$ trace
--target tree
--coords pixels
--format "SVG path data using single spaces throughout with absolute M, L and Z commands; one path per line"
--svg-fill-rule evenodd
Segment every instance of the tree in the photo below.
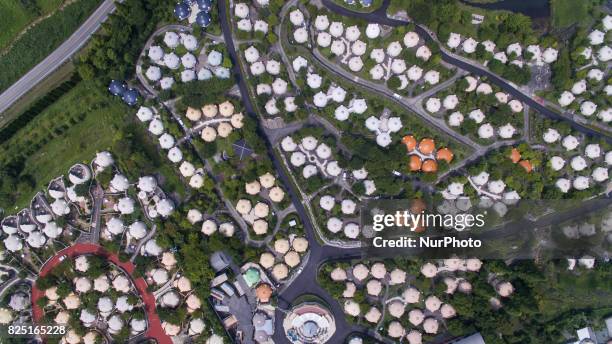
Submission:
M 224 94 L 226 90 L 232 86 L 233 80 L 229 79 L 224 79 L 210 78 L 212 79 L 201 81 L 194 81 L 177 85 L 177 92 L 183 95 L 180 102 L 185 107 L 189 106 L 198 108 L 216 101 Z
M 562 49 L 559 55 L 558 59 L 552 66 L 552 77 L 551 81 L 555 88 L 555 89 L 560 90 L 567 89 L 571 86 L 571 82 L 572 70 L 570 58 L 567 49 Z
M 278 38 L 276 34 L 272 32 L 269 32 L 266 37 L 267 40 L 269 44 L 273 45 L 274 44 L 278 41 Z
M 387 85 L 390 89 L 395 90 L 399 89 L 399 88 L 401 85 L 401 81 L 398 76 L 393 76 L 388 80 Z

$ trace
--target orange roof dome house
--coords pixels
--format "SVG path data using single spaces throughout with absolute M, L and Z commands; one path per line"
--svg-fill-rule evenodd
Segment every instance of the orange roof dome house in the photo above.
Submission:
M 521 160 L 519 163 L 520 166 L 528 173 L 530 173 L 533 169 L 533 167 L 529 160 Z
M 442 148 L 437 151 L 436 159 L 439 160 L 443 160 L 447 162 L 447 163 L 451 163 L 454 157 L 454 154 L 451 149 L 447 148 Z
M 407 135 L 402 138 L 402 144 L 406 145 L 406 147 L 408 151 L 412 151 L 416 148 L 417 142 L 415 138 L 411 135 Z
M 427 155 L 432 153 L 434 151 L 435 147 L 435 141 L 429 138 L 425 138 L 420 141 L 419 146 L 419 151 L 423 154 Z
M 424 161 L 421 168 L 423 172 L 428 172 L 426 173 L 433 172 L 437 172 L 438 166 L 436 161 L 431 159 L 428 159 Z
M 260 302 L 265 303 L 269 302 L 271 296 L 273 292 L 269 284 L 265 283 L 262 283 L 257 286 L 256 290 L 256 294 L 257 298 Z
M 420 157 L 416 155 L 411 155 L 410 158 L 409 167 L 410 171 L 414 172 L 420 170 L 422 165 L 422 162 Z
M 520 161 L 521 157 L 521 155 L 517 148 L 513 148 L 511 152 L 509 157 L 513 163 L 516 163 Z

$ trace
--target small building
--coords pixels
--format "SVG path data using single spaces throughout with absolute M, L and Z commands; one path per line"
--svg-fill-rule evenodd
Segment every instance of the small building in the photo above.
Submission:
M 210 263 L 215 272 L 219 272 L 224 270 L 228 268 L 230 266 L 231 260 L 224 252 L 215 252 L 211 255 L 210 259 Z
M 238 322 L 237 318 L 233 315 L 230 316 L 224 319 L 223 320 L 222 322 L 225 329 L 227 330 L 231 329 L 236 326 Z

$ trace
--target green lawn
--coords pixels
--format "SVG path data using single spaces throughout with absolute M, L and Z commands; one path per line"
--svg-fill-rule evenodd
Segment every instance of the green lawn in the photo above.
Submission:
M 29 24 L 38 18 L 54 11 L 62 4 L 63 0 L 41 0 L 31 1 L 9 0 L 0 1 L 0 18 L 10 18 L 10 20 L 4 20 L 0 21 L 0 50 L 6 46 Z M 24 5 L 24 3 L 32 3 L 28 5 Z
M 17 185 L 13 186 L 12 193 L 16 198 L 14 205 L 20 207 L 28 202 L 33 192 L 45 186 L 52 178 L 65 173 L 72 164 L 91 160 L 96 151 L 110 148 L 117 139 L 117 134 L 124 124 L 128 109 L 117 100 L 102 94 L 104 90 L 85 82 L 81 82 L 55 103 L 47 108 L 10 139 L 0 146 L 0 170 L 4 169 L 17 159 L 22 163 L 17 178 Z M 4 198 L 0 197 L 0 207 L 9 207 Z M 3 185 L 3 191 L 8 191 L 8 185 Z
M 584 24 L 592 19 L 589 16 L 589 11 L 592 5 L 592 1 L 588 0 L 551 0 L 551 19 L 552 23 L 555 28 L 562 28 L 567 27 L 575 23 Z
M 134 114 L 136 110 L 123 104 L 120 99 L 109 96 L 105 88 L 88 81 L 82 81 L 44 110 L 9 139 L 0 145 L 0 207 L 11 213 L 27 205 L 36 191 L 45 189 L 50 180 L 60 175 L 66 175 L 69 167 L 78 162 L 89 163 L 98 151 L 107 150 L 112 153 L 120 169 L 132 180 L 144 175 L 158 173 L 164 175 L 163 189 L 183 199 L 188 193 L 175 168 L 160 150 L 156 140 L 147 133 L 146 126 L 138 122 Z

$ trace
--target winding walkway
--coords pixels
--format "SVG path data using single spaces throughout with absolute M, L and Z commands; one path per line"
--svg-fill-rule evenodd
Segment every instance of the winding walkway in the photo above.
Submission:
M 80 255 L 91 254 L 103 257 L 114 264 L 121 268 L 125 273 L 129 275 L 134 285 L 145 305 L 145 310 L 147 317 L 148 327 L 143 337 L 154 338 L 158 344 L 172 344 L 171 338 L 166 335 L 161 325 L 161 321 L 156 311 L 156 302 L 155 297 L 151 293 L 147 291 L 147 284 L 142 277 L 134 279 L 133 274 L 135 270 L 135 265 L 130 262 L 122 262 L 116 254 L 109 252 L 99 245 L 83 243 L 74 245 L 60 251 L 43 265 L 38 276 L 44 277 L 63 261 L 61 257 L 65 256 L 72 258 Z M 32 289 L 32 305 L 34 321 L 38 322 L 42 319 L 44 312 L 37 304 L 37 300 L 44 296 L 44 291 L 39 290 L 34 283 Z

